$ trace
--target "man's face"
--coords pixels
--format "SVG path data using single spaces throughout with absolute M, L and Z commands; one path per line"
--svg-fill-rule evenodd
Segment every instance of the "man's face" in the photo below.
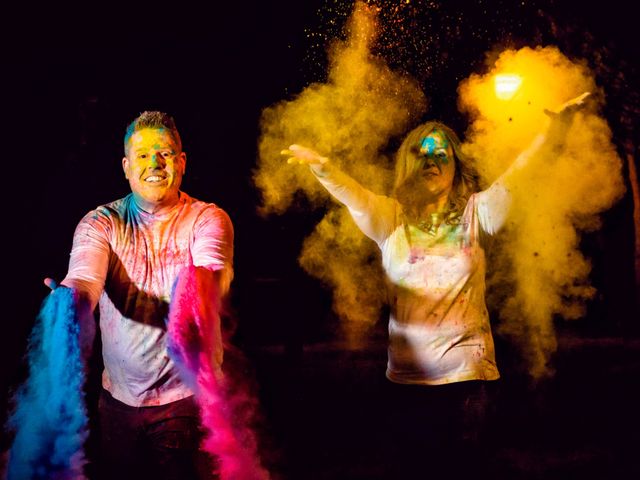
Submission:
M 420 156 L 424 162 L 420 175 L 423 180 L 423 184 L 430 195 L 438 197 L 444 195 L 448 195 L 452 188 L 455 172 L 455 159 L 453 150 L 446 137 L 442 132 L 435 130 L 422 139 L 420 143 L 415 149 L 414 154 Z
M 180 184 L 185 170 L 186 160 L 186 154 L 180 151 L 169 130 L 163 129 L 143 129 L 136 132 L 130 137 L 128 153 L 122 160 L 122 165 L 137 204 L 144 210 L 153 213 L 166 207 L 171 207 L 178 201 Z

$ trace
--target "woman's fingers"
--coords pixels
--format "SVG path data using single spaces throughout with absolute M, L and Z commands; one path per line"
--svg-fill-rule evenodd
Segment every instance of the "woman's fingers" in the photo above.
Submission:
M 583 101 L 592 93 L 590 92 L 585 92 L 583 93 L 577 97 L 576 97 L 568 102 L 567 101 L 567 105 L 580 105 L 585 102 Z
M 329 160 L 311 149 L 297 144 L 291 144 L 288 149 L 281 150 L 281 155 L 289 156 L 286 163 L 291 164 L 295 163 L 304 164 L 322 164 Z
M 571 99 L 560 106 L 555 112 L 560 113 L 578 109 L 578 107 L 584 104 L 585 100 L 592 92 L 585 92 L 580 95 L 576 97 Z
M 301 165 L 311 163 L 305 159 L 304 159 L 297 157 L 291 157 L 287 159 L 287 163 L 290 164 L 296 164 L 296 163 Z
M 289 158 L 287 158 L 287 163 L 290 164 L 296 164 L 294 163 L 304 164 L 309 163 L 306 159 L 302 157 L 296 156 L 296 153 L 290 150 L 286 149 L 279 152 L 284 156 L 289 156 Z

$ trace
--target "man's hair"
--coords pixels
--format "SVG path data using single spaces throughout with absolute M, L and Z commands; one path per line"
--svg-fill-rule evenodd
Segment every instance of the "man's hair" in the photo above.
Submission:
M 454 223 L 462 214 L 470 196 L 479 190 L 478 175 L 472 164 L 471 159 L 462 152 L 460 139 L 454 131 L 443 123 L 435 121 L 429 121 L 417 127 L 406 136 L 397 153 L 396 160 L 396 171 L 394 189 L 394 195 L 405 208 L 411 209 L 411 199 L 415 197 L 415 192 L 411 191 L 414 186 L 413 180 L 423 166 L 423 162 L 414 155 L 409 154 L 412 149 L 419 148 L 421 141 L 433 131 L 440 131 L 446 138 L 453 149 L 455 160 L 455 173 L 453 181 L 453 185 L 445 215 L 445 221 Z
M 157 111 L 144 111 L 128 125 L 124 138 L 124 147 L 125 155 L 128 155 L 129 144 L 131 136 L 136 132 L 145 129 L 167 129 L 176 143 L 180 151 L 182 150 L 182 143 L 174 119 L 169 115 L 163 112 Z

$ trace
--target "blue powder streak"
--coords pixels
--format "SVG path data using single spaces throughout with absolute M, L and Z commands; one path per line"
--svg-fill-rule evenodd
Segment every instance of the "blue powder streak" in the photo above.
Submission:
M 85 378 L 79 342 L 80 330 L 74 291 L 68 288 L 60 287 L 53 291 L 45 300 L 30 336 L 28 349 L 29 375 L 14 397 L 16 407 L 8 422 L 8 427 L 16 432 L 10 454 L 8 469 L 8 480 L 53 478 L 58 479 L 84 478 L 83 466 L 86 462 L 83 445 L 88 435 L 88 420 L 83 391 Z

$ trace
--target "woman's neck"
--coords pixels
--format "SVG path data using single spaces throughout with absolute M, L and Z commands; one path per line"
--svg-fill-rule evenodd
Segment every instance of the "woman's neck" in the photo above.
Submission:
M 419 217 L 423 218 L 427 218 L 436 215 L 440 215 L 446 212 L 449 202 L 448 195 L 443 195 L 431 200 L 422 203 L 422 205 L 415 210 Z

